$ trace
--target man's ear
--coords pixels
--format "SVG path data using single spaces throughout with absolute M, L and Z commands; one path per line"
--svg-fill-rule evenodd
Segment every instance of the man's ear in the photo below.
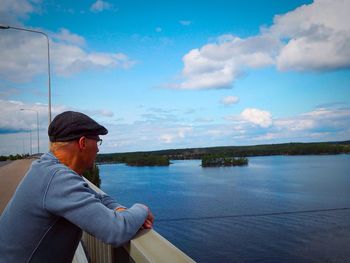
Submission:
M 86 147 L 86 139 L 83 135 L 79 140 L 78 143 L 80 151 L 84 150 Z

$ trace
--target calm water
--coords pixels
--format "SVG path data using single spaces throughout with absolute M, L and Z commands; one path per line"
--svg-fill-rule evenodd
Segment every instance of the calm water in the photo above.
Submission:
M 334 155 L 332 156 L 285 156 L 251 157 L 247 167 L 201 168 L 199 160 L 183 161 L 176 161 L 168 167 L 129 167 L 122 164 L 100 165 L 101 188 L 123 204 L 129 206 L 136 202 L 144 203 L 150 206 L 157 218 L 154 229 L 198 262 L 350 262 L 350 155 Z

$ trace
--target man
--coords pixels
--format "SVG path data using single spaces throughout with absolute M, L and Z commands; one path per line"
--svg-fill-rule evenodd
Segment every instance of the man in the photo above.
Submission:
M 0 262 L 71 262 L 81 237 L 83 230 L 91 234 L 106 243 L 118 246 L 130 240 L 140 228 L 152 228 L 154 218 L 149 208 L 141 204 L 136 204 L 127 209 L 114 201 L 110 196 L 98 194 L 91 189 L 81 176 L 84 171 L 92 167 L 98 150 L 98 143 L 103 142 L 98 136 L 107 134 L 108 130 L 89 117 L 79 112 L 68 111 L 57 115 L 49 126 L 48 133 L 51 143 L 50 152 L 45 154 L 38 160 L 33 162 L 29 170 L 19 185 L 14 195 L 0 217 Z

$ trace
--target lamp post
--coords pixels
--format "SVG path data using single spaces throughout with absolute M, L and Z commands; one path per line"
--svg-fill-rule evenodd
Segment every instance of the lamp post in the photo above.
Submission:
M 39 155 L 40 152 L 40 148 L 39 144 L 40 146 L 39 135 L 39 116 L 38 111 L 31 109 L 25 109 L 23 108 L 19 110 L 23 111 L 25 110 L 29 111 L 33 111 L 36 112 L 37 120 L 37 149 Z
M 30 128 L 30 155 L 32 155 L 32 131 Z
M 12 29 L 17 30 L 24 31 L 41 34 L 42 35 L 46 37 L 47 43 L 47 57 L 48 75 L 48 113 L 49 125 L 51 122 L 51 83 L 50 64 L 50 48 L 49 39 L 47 34 L 41 31 L 30 29 L 25 28 L 17 27 L 6 25 L 1 25 L 0 23 L 0 29 L 4 29 L 4 30 L 8 29 Z

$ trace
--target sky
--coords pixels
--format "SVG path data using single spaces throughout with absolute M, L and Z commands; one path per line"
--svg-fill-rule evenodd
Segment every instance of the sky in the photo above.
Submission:
M 49 0 L 0 0 L 0 24 L 42 31 L 48 35 L 50 43 L 52 110 L 53 117 L 66 110 L 80 111 L 95 119 L 109 130 L 100 147 L 100 153 L 144 151 L 198 147 L 249 145 L 297 142 L 337 141 L 350 139 L 350 15 L 350 0 L 286 0 L 282 1 L 268 0 L 165 1 L 95 0 L 87 1 Z M 48 151 L 48 87 L 47 42 L 44 35 L 11 29 L 0 30 L 0 155 L 37 152 L 37 128 L 39 128 L 40 152 Z

